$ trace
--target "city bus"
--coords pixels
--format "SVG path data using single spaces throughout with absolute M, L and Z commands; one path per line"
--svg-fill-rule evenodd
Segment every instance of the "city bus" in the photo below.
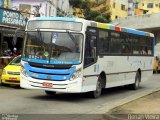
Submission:
M 26 26 L 25 32 L 25 36 L 23 52 L 21 62 L 21 71 L 20 76 L 21 78 L 20 85 L 22 88 L 33 89 L 40 89 L 45 91 L 47 95 L 53 95 L 57 93 L 84 93 L 86 92 L 93 97 L 96 98 L 100 96 L 103 88 L 109 88 L 118 86 L 122 86 L 126 85 L 133 89 L 138 89 L 141 81 L 148 79 L 153 73 L 152 67 L 154 39 L 154 35 L 151 33 L 141 31 L 127 28 L 124 28 L 110 24 L 101 23 L 78 18 L 56 17 L 36 17 L 29 20 Z M 31 54 L 31 52 L 34 46 L 39 46 Z

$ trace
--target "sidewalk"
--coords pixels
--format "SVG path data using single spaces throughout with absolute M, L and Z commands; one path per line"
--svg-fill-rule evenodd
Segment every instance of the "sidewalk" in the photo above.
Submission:
M 128 120 L 130 119 L 135 120 L 137 119 L 144 120 L 148 119 L 149 120 L 152 118 L 152 120 L 160 120 L 160 91 L 158 91 L 153 93 L 152 93 L 146 96 L 142 97 L 138 99 L 125 104 L 118 107 L 114 108 L 107 113 L 108 114 L 107 118 L 111 120 L 124 120 L 124 119 Z

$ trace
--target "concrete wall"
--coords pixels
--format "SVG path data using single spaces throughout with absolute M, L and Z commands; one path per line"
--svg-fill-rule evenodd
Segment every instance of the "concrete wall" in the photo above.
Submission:
M 132 16 L 121 18 L 112 22 L 114 24 L 116 24 L 120 26 L 133 28 L 136 29 L 145 29 L 156 28 L 160 27 L 160 21 L 159 23 L 160 17 L 160 13 L 157 13 L 153 14 L 149 14 L 138 16 Z
M 137 1 L 139 2 L 138 6 L 139 4 L 139 8 L 143 9 L 148 10 L 147 14 L 155 13 L 160 12 L 160 7 L 159 6 L 160 0 L 141 0 Z M 153 3 L 153 8 L 148 8 L 147 5 L 149 3 Z
M 160 17 L 160 13 L 157 13 L 153 14 L 149 14 L 137 16 L 131 16 L 118 19 L 113 21 L 112 24 L 117 25 L 122 27 L 126 27 L 130 28 L 137 29 L 145 31 L 154 33 L 156 37 L 156 41 L 157 43 L 160 42 L 160 21 L 159 23 Z

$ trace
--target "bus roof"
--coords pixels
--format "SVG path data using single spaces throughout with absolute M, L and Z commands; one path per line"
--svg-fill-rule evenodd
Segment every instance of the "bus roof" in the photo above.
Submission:
M 106 23 L 102 23 L 93 21 L 86 20 L 81 18 L 77 18 L 61 17 L 35 17 L 33 18 L 32 18 L 28 21 L 33 20 L 43 20 L 41 21 L 50 20 L 62 21 L 75 22 L 83 22 L 87 21 L 90 22 L 91 26 L 99 28 L 108 29 L 112 30 L 125 32 L 144 36 L 154 37 L 154 34 L 147 32 L 142 31 L 134 29 L 122 27 L 115 25 Z

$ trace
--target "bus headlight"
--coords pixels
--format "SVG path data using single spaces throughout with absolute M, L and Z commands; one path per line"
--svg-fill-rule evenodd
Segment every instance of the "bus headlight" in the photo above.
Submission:
M 22 64 L 21 67 L 21 72 L 24 76 L 28 77 L 28 74 L 26 70 Z
M 73 80 L 81 76 L 81 69 L 77 69 L 79 70 L 75 70 L 77 71 L 73 73 L 71 77 L 71 80 Z

